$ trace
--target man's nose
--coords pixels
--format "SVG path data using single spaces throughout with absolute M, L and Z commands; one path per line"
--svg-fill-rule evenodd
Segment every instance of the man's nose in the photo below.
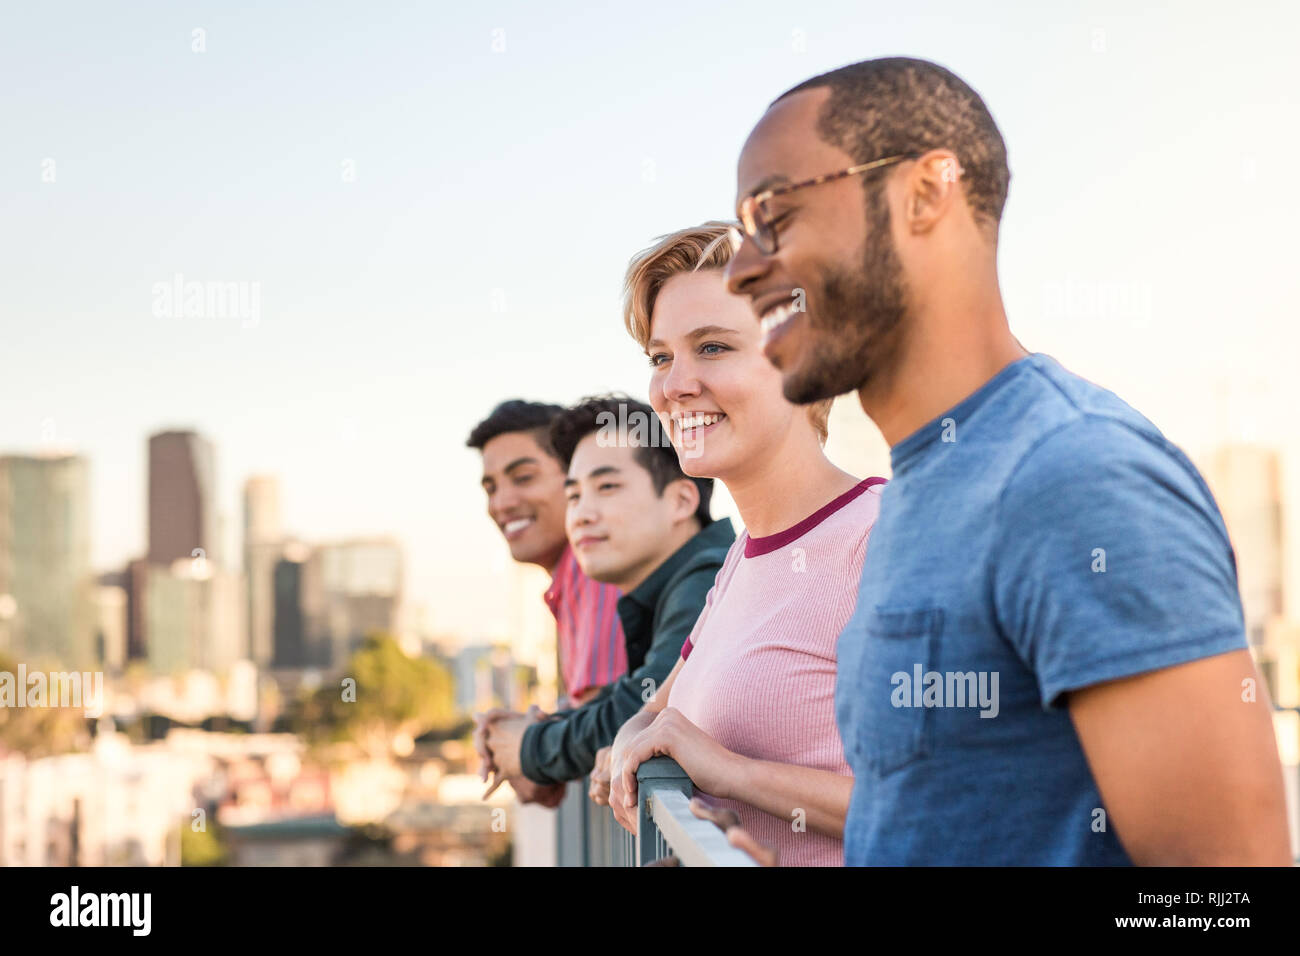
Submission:
M 595 509 L 591 502 L 589 497 L 580 496 L 571 501 L 569 508 L 568 521 L 570 529 L 579 529 L 592 523 L 596 516 Z
M 728 291 L 734 295 L 743 295 L 747 286 L 761 276 L 767 269 L 767 258 L 760 253 L 752 240 L 746 236 L 741 243 L 740 247 L 728 262 L 724 270 L 724 278 Z

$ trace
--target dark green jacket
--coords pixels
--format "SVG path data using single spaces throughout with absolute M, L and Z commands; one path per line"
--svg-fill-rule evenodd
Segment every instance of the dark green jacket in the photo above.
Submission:
M 679 658 L 681 649 L 705 605 L 705 599 L 736 535 L 728 519 L 716 519 L 685 543 L 631 592 L 620 597 L 617 607 L 626 641 L 629 671 L 581 707 L 558 712 L 553 718 L 527 727 L 521 742 L 521 764 L 524 775 L 536 783 L 549 784 L 581 778 L 593 770 L 596 751 L 612 743 L 621 725 L 638 711 L 666 679 Z

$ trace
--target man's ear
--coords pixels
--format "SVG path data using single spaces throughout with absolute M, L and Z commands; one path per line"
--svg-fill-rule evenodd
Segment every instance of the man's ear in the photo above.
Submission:
M 946 149 L 935 149 L 924 153 L 907 174 L 905 181 L 905 219 L 908 230 L 915 235 L 931 231 L 962 197 L 960 181 L 963 172 L 956 154 Z
M 700 498 L 699 490 L 695 482 L 689 478 L 683 478 L 674 481 L 665 492 L 673 495 L 673 521 L 688 520 L 693 517 L 699 506 Z

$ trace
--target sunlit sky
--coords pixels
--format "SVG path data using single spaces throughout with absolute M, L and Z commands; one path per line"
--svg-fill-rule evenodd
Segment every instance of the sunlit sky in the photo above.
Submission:
M 0 18 L 0 451 L 69 446 L 91 458 L 95 565 L 109 570 L 145 548 L 146 435 L 164 427 L 195 427 L 216 444 L 221 509 L 237 527 L 240 484 L 253 472 L 280 476 L 287 527 L 308 540 L 391 532 L 406 544 L 409 597 L 429 605 L 434 627 L 480 637 L 501 632 L 505 546 L 484 511 L 476 453 L 463 447 L 469 428 L 503 397 L 568 401 L 602 389 L 646 394 L 647 362 L 622 329 L 618 295 L 626 259 L 658 235 L 732 210 L 737 150 L 768 101 L 803 78 L 861 58 L 907 53 L 952 67 L 985 97 L 1007 140 L 1013 176 L 998 256 L 1011 327 L 1025 345 L 1118 392 L 1194 454 L 1230 438 L 1274 443 L 1300 473 L 1296 237 L 1298 7 L 1280 3 L 826 3 L 460 4 L 156 2 L 7 4 Z M 258 284 L 258 319 L 155 316 L 153 286 L 183 280 Z M 1300 509 L 1300 482 L 1288 476 L 1290 502 Z

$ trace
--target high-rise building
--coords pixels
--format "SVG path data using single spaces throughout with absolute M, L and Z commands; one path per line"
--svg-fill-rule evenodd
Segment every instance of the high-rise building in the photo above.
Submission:
M 243 535 L 244 565 L 247 578 L 247 630 L 250 644 L 248 657 L 260 667 L 269 666 L 274 658 L 274 619 L 276 598 L 274 578 L 276 564 L 282 558 L 283 532 L 281 525 L 279 483 L 275 477 L 255 476 L 246 480 L 243 497 L 244 513 Z
M 244 542 L 278 542 L 282 536 L 279 480 L 272 476 L 252 476 L 247 479 L 244 486 Z
M 127 601 L 127 636 L 126 655 L 128 661 L 147 659 L 148 653 L 147 626 L 148 622 L 147 607 L 147 590 L 149 563 L 144 559 L 135 559 L 128 563 L 124 572 Z
M 220 561 L 216 512 L 215 459 L 212 444 L 193 431 L 165 431 L 149 437 L 148 542 L 147 562 L 156 565 L 169 565 L 179 559 L 191 560 L 199 552 L 209 563 Z
M 1274 449 L 1257 444 L 1235 443 L 1222 446 L 1213 453 L 1205 470 L 1205 476 L 1223 515 L 1235 553 L 1248 639 L 1254 649 L 1262 646 L 1271 619 L 1282 612 L 1283 553 L 1280 469 L 1278 455 Z
M 305 549 L 294 545 L 286 548 L 285 555 L 275 563 L 273 570 L 273 648 L 271 665 L 278 669 L 297 669 L 306 667 L 311 663 L 306 652 L 302 605 L 302 589 L 303 563 L 306 559 Z
M 227 675 L 236 661 L 242 659 L 245 646 L 242 579 L 238 575 L 197 558 L 175 561 L 171 566 L 149 565 L 146 598 L 149 666 L 157 674 L 178 675 L 191 670 L 205 670 L 217 675 Z
M 203 629 L 203 611 L 200 581 L 159 565 L 148 565 L 145 598 L 146 629 L 149 636 L 147 654 L 150 670 L 157 674 L 178 676 L 196 667 L 197 650 L 194 640 Z
M 68 453 L 44 456 L 0 455 L 0 649 L 26 662 L 47 657 L 68 668 L 89 669 L 96 665 L 94 589 L 97 583 L 91 569 L 89 470 L 86 458 Z
M 128 565 L 128 656 L 145 658 L 155 673 L 176 673 L 198 668 L 225 674 L 233 662 L 248 655 L 243 578 L 225 567 L 216 498 L 215 455 L 212 444 L 194 431 L 174 430 L 156 433 L 149 437 L 148 550 L 144 559 Z
M 127 643 L 128 593 L 122 583 L 106 583 L 102 578 L 95 591 L 97 656 L 106 671 L 117 673 L 123 670 L 126 663 Z M 125 578 L 125 575 L 115 575 L 114 579 Z
M 396 636 L 401 623 L 403 558 L 400 546 L 389 538 L 367 538 L 320 545 L 313 548 L 303 568 L 301 586 L 305 649 L 309 665 L 328 669 L 342 665 L 370 632 L 381 631 Z

